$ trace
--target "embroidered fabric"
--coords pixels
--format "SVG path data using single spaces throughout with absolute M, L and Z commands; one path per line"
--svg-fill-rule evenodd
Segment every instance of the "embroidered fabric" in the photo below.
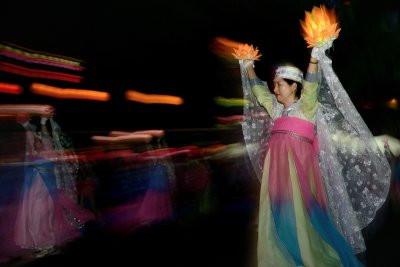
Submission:
M 244 141 L 249 155 L 250 161 L 257 177 L 261 180 L 264 161 L 267 149 L 267 142 L 271 134 L 272 125 L 272 118 L 258 102 L 251 90 L 251 84 L 245 66 L 245 62 L 239 60 L 241 76 L 244 102 L 246 103 L 243 108 L 243 114 L 242 129 Z M 262 81 L 266 87 L 268 87 L 267 83 Z
M 371 222 L 377 211 L 383 204 L 387 196 L 390 183 L 391 171 L 390 166 L 385 156 L 380 150 L 373 136 L 352 102 L 332 68 L 330 59 L 324 54 L 319 61 L 319 78 L 318 99 L 319 105 L 316 117 L 316 130 L 319 142 L 319 153 L 318 158 L 322 176 L 325 184 L 328 199 L 330 215 L 337 227 L 352 247 L 356 254 L 366 249 L 361 230 Z M 240 63 L 243 93 L 244 100 L 249 100 L 243 109 L 244 119 L 242 123 L 242 128 L 244 139 L 251 163 L 257 176 L 261 179 L 264 160 L 273 123 L 271 116 L 258 103 L 252 92 L 250 82 L 244 66 Z M 281 114 L 279 105 L 273 105 L 273 114 Z
M 57 184 L 57 188 L 61 189 L 75 202 L 77 202 L 76 180 L 77 174 L 79 167 L 79 162 L 74 150 L 73 144 L 71 140 L 61 129 L 58 123 L 52 118 L 50 118 L 50 123 L 52 131 L 52 139 L 54 148 L 54 152 L 56 155 L 56 159 L 55 163 L 56 165 L 55 172 Z

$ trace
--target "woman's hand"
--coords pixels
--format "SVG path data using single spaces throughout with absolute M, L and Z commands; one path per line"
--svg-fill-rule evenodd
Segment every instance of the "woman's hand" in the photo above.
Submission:
M 42 116 L 40 122 L 41 125 L 45 125 L 48 119 L 48 117 L 46 117 Z
M 240 65 L 241 65 L 246 69 L 248 69 L 248 67 L 255 68 L 254 61 L 252 60 L 239 60 Z
M 333 41 L 332 39 L 331 41 L 327 41 L 325 44 L 320 47 L 313 47 L 312 51 L 311 52 L 311 57 L 317 59 L 317 60 L 321 60 L 324 55 L 325 57 L 325 52 L 332 47 Z M 330 59 L 329 61 L 331 62 Z

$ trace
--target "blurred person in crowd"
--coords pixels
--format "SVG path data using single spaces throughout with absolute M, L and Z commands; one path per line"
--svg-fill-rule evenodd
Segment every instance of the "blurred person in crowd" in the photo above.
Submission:
M 7 262 L 13 258 L 18 257 L 20 252 L 20 248 L 14 244 L 13 237 L 13 233 L 15 222 L 17 206 L 18 206 L 19 200 L 18 196 L 23 182 L 24 171 L 25 139 L 26 136 L 24 127 L 20 124 L 16 123 L 15 116 L 0 114 L 0 179 L 1 183 L 0 192 L 0 263 Z
M 21 198 L 17 213 L 15 226 L 14 239 L 16 244 L 22 248 L 34 251 L 36 257 L 41 257 L 48 254 L 58 252 L 61 247 L 71 241 L 81 236 L 83 227 L 86 222 L 94 219 L 92 212 L 81 207 L 76 203 L 74 197 L 70 194 L 74 189 L 66 190 L 65 184 L 69 184 L 73 188 L 74 177 L 70 177 L 75 173 L 67 170 L 77 168 L 77 166 L 67 166 L 73 158 L 67 158 L 67 154 L 57 149 L 56 141 L 61 137 L 59 127 L 54 127 L 54 124 L 58 126 L 52 118 L 52 113 L 43 115 L 40 119 L 40 124 L 39 129 L 32 121 L 30 116 L 25 114 L 19 117 L 19 122 L 23 125 L 26 130 L 26 146 L 24 179 Z M 51 135 L 47 128 L 47 123 L 50 118 L 53 130 Z M 72 181 L 64 181 L 69 178 Z

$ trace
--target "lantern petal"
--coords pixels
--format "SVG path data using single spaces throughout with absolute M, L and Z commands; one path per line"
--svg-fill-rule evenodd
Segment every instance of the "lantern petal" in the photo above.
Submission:
M 232 54 L 234 57 L 235 58 L 239 60 L 259 60 L 259 59 L 261 56 L 261 54 L 259 54 L 259 50 L 252 45 L 244 44 L 242 44 L 237 47 L 239 48 L 234 48 Z

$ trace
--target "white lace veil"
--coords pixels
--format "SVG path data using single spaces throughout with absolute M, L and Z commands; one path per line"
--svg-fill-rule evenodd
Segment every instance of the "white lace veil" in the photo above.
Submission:
M 316 124 L 320 150 L 318 158 L 322 176 L 326 187 L 330 215 L 332 219 L 356 253 L 366 250 L 361 229 L 368 225 L 375 216 L 376 212 L 383 204 L 387 196 L 390 183 L 391 171 L 388 161 L 379 148 L 370 131 L 350 99 L 332 68 L 330 59 L 325 54 L 319 62 L 319 106 L 316 118 Z M 243 134 L 249 156 L 257 176 L 261 179 L 263 163 L 266 149 L 266 142 L 269 136 L 272 124 L 272 119 L 258 103 L 252 93 L 247 73 L 241 63 L 240 67 L 244 97 L 249 102 L 243 107 L 244 119 L 242 123 Z
M 78 159 L 75 152 L 73 144 L 71 140 L 61 129 L 57 122 L 52 118 L 50 118 L 50 122 L 52 133 L 52 139 L 55 153 L 56 157 L 55 163 L 56 167 L 55 169 L 55 173 L 57 184 L 57 188 L 62 189 L 73 201 L 77 202 L 76 180 L 79 166 Z
M 243 92 L 243 96 L 245 104 L 243 108 L 243 112 L 244 118 L 242 122 L 242 130 L 245 143 L 253 169 L 258 179 L 261 180 L 262 176 L 262 171 L 268 143 L 267 142 L 270 136 L 270 132 L 272 127 L 272 119 L 265 109 L 260 105 L 252 92 L 249 78 L 247 72 L 243 63 L 240 63 L 240 68 Z M 268 88 L 266 81 L 264 85 Z

